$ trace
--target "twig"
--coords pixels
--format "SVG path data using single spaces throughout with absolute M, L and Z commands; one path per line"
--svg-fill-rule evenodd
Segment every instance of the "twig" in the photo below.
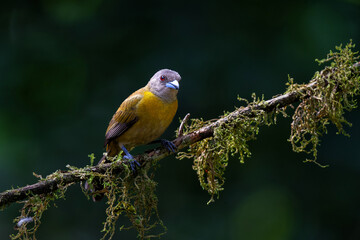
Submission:
M 190 113 L 187 113 L 185 117 L 183 119 L 180 125 L 178 132 L 178 137 L 184 136 L 183 135 L 183 130 L 186 123 L 189 119 L 190 117 Z

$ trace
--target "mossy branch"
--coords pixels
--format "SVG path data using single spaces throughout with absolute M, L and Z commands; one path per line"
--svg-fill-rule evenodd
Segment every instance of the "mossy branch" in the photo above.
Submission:
M 226 113 L 217 120 L 207 122 L 200 119 L 192 119 L 190 126 L 185 124 L 189 117 L 185 117 L 179 128 L 178 137 L 172 141 L 179 150 L 188 147 L 187 152 L 178 152 L 178 158 L 190 158 L 194 159 L 193 169 L 197 172 L 201 186 L 210 193 L 211 199 L 221 191 L 224 180 L 223 175 L 230 155 L 238 154 L 241 162 L 251 155 L 247 144 L 249 140 L 255 139 L 261 125 L 270 125 L 276 123 L 276 116 L 280 113 L 287 117 L 286 108 L 299 101 L 292 119 L 290 141 L 295 152 L 306 152 L 314 155 L 312 161 L 316 162 L 319 137 L 326 132 L 326 125 L 331 122 L 337 127 L 339 133 L 346 134 L 343 128 L 343 124 L 349 124 L 343 116 L 345 110 L 349 111 L 357 106 L 355 96 L 359 95 L 360 89 L 360 63 L 353 64 L 360 59 L 356 52 L 350 51 L 355 46 L 351 43 L 343 47 L 337 47 L 338 52 L 330 52 L 326 59 L 318 63 L 331 62 L 331 65 L 316 73 L 311 81 L 306 84 L 294 84 L 293 80 L 289 77 L 288 89 L 284 94 L 276 96 L 268 100 L 258 99 L 254 94 L 252 103 L 247 102 L 247 106 L 238 108 L 232 112 Z M 164 147 L 160 147 L 134 157 L 141 165 L 137 175 L 131 174 L 126 164 L 120 159 L 116 159 L 112 162 L 95 166 L 87 166 L 83 168 L 68 167 L 66 171 L 57 171 L 40 180 L 34 184 L 0 193 L 0 209 L 3 209 L 11 203 L 25 201 L 20 217 L 14 220 L 26 222 L 20 228 L 18 235 L 11 237 L 17 239 L 35 233 L 42 214 L 51 200 L 63 197 L 68 186 L 81 181 L 91 181 L 95 178 L 103 179 L 108 208 L 106 212 L 108 216 L 104 225 L 105 237 L 111 239 L 114 233 L 116 221 L 120 214 L 125 213 L 137 230 L 141 239 L 150 238 L 159 235 L 145 235 L 148 231 L 158 224 L 163 226 L 157 212 L 157 199 L 154 193 L 156 184 L 148 170 L 160 160 L 171 154 Z M 31 230 L 26 230 L 26 224 L 33 220 L 35 225 Z M 158 217 L 157 221 L 151 223 L 150 218 L 154 214 Z M 91 163 L 95 159 L 91 155 Z
M 104 173 L 111 168 L 114 174 L 117 174 L 124 170 L 124 164 L 118 161 L 114 162 L 88 167 L 63 171 L 59 170 L 41 180 L 37 183 L 18 188 L 5 191 L 0 194 L 0 208 L 7 206 L 9 204 L 27 199 L 31 196 L 56 192 L 61 186 L 88 180 L 95 173 Z M 197 130 L 176 138 L 173 142 L 177 148 L 177 150 L 180 150 L 206 138 L 212 137 L 214 133 L 214 129 L 224 123 L 229 123 L 243 116 L 255 117 L 253 113 L 254 109 L 259 110 L 263 110 L 266 112 L 270 112 L 277 108 L 282 108 L 298 101 L 298 99 L 317 83 L 313 82 L 297 90 L 290 92 L 260 103 L 260 104 L 239 109 L 238 109 L 226 116 Z M 172 154 L 162 147 L 159 147 L 141 155 L 133 156 L 141 165 L 143 165 L 148 162 L 155 162 L 162 159 L 171 154 Z

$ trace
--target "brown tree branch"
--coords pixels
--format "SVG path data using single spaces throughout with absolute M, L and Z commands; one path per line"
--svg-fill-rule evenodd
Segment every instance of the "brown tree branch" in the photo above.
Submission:
M 30 197 L 36 195 L 53 193 L 60 188 L 58 187 L 86 180 L 94 174 L 92 173 L 104 173 L 111 168 L 114 174 L 119 173 L 124 170 L 123 162 L 117 161 L 115 162 L 77 169 L 72 169 L 65 171 L 57 171 L 55 176 L 50 179 L 52 180 L 41 180 L 37 183 L 14 189 L 5 191 L 0 194 L 0 208 L 3 208 L 8 205 L 15 202 L 25 200 Z M 300 97 L 306 95 L 308 91 L 317 86 L 316 80 L 312 80 L 310 83 L 296 90 L 273 98 L 256 105 L 250 105 L 246 107 L 237 109 L 226 116 L 199 129 L 182 136 L 182 129 L 178 137 L 173 142 L 179 151 L 180 150 L 194 143 L 213 136 L 214 129 L 223 123 L 228 123 L 242 117 L 256 117 L 253 110 L 262 110 L 268 113 L 278 108 L 282 108 L 290 105 L 298 101 Z M 148 152 L 134 157 L 142 166 L 150 162 L 159 160 L 173 153 L 171 153 L 161 146 Z M 359 67 L 360 63 L 356 63 L 353 67 Z M 186 118 L 182 121 L 185 122 Z
M 116 173 L 123 171 L 123 164 L 119 162 L 114 162 L 85 168 L 58 172 L 58 176 L 50 180 L 41 180 L 37 183 L 14 189 L 5 191 L 0 194 L 0 208 L 15 202 L 25 200 L 30 196 L 42 194 L 48 194 L 54 192 L 59 188 L 59 184 L 65 185 L 87 180 L 92 174 L 90 173 L 104 173 L 111 167 L 114 171 Z M 258 105 L 238 109 L 227 116 L 216 121 L 186 135 L 180 136 L 173 141 L 178 151 L 194 143 L 209 137 L 213 136 L 213 130 L 223 122 L 229 122 L 242 116 L 247 116 L 251 115 L 253 109 L 259 110 L 263 110 L 267 112 L 271 112 L 276 108 L 281 108 L 296 102 L 305 90 L 312 87 L 317 83 L 314 82 L 309 84 L 300 91 L 296 91 L 279 96 L 266 101 Z M 151 150 L 152 151 L 133 157 L 143 166 L 146 162 L 159 160 L 173 153 L 171 153 L 162 147 Z

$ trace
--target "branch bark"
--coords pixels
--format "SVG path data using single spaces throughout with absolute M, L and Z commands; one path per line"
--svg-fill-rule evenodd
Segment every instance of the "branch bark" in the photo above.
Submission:
M 15 202 L 25 200 L 29 197 L 34 195 L 47 194 L 54 192 L 59 188 L 59 184 L 71 184 L 86 180 L 91 176 L 91 173 L 105 173 L 108 169 L 112 168 L 115 173 L 119 173 L 124 170 L 121 162 L 114 162 L 105 164 L 73 170 L 63 171 L 58 171 L 59 174 L 52 180 L 41 180 L 37 183 L 14 189 L 5 191 L 0 194 L 0 208 L 3 208 L 8 205 Z M 267 112 L 271 112 L 276 108 L 282 108 L 298 101 L 301 95 L 305 93 L 310 88 L 315 86 L 316 82 L 312 82 L 299 90 L 295 91 L 275 97 L 260 104 L 237 109 L 225 117 L 220 119 L 201 128 L 186 135 L 181 135 L 173 141 L 178 151 L 194 143 L 213 136 L 214 129 L 222 123 L 225 122 L 230 122 L 242 116 L 247 116 L 251 117 L 253 110 L 263 110 Z M 159 147 L 140 155 L 134 157 L 142 166 L 146 163 L 162 159 L 171 154 L 172 154 L 162 147 Z
M 212 137 L 214 133 L 214 129 L 224 123 L 228 123 L 242 117 L 256 117 L 253 112 L 253 110 L 262 110 L 268 113 L 278 108 L 282 108 L 290 105 L 296 102 L 310 90 L 318 84 L 315 79 L 309 82 L 310 83 L 296 90 L 273 98 L 256 105 L 250 105 L 246 107 L 237 109 L 226 116 L 199 129 L 189 133 L 187 135 L 183 135 L 183 126 L 189 117 L 189 113 L 184 119 L 179 129 L 179 137 L 173 140 L 173 142 L 179 151 L 180 150 L 206 138 Z M 56 171 L 56 176 L 50 180 L 41 180 L 37 183 L 14 189 L 5 191 L 0 194 L 0 210 L 12 203 L 25 200 L 32 196 L 53 193 L 57 191 L 60 185 L 68 185 L 87 180 L 90 177 L 95 173 L 104 173 L 111 168 L 114 175 L 124 171 L 123 163 L 118 161 L 110 163 L 76 169 L 72 169 L 65 171 Z M 142 154 L 133 157 L 141 164 L 141 167 L 148 163 L 162 159 L 174 153 L 170 152 L 163 147 L 159 147 Z M 360 67 L 360 62 L 353 65 L 354 69 Z

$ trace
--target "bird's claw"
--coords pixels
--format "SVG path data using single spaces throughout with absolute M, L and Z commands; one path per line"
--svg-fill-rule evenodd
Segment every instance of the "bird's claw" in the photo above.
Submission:
M 141 166 L 139 162 L 134 159 L 133 157 L 129 157 L 126 155 L 122 157 L 124 158 L 122 159 L 126 159 L 127 160 L 126 163 L 129 163 L 130 167 L 133 173 L 134 172 L 136 171 L 136 164 L 139 168 Z
M 138 163 L 134 158 L 123 145 L 121 147 L 125 154 L 123 157 L 123 159 L 127 159 L 128 160 L 127 163 L 129 163 L 130 166 L 133 173 L 136 171 L 136 165 L 140 167 L 139 161 Z
M 165 148 L 171 152 L 175 153 L 177 148 L 176 147 L 173 142 L 170 141 L 165 139 L 161 139 L 160 142 Z

